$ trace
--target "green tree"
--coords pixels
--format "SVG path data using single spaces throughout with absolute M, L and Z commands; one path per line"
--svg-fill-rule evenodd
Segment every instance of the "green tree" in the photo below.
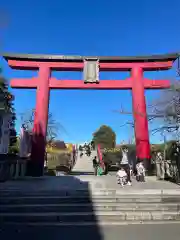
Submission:
M 15 124 L 16 116 L 13 104 L 14 97 L 8 90 L 8 85 L 7 80 L 3 77 L 1 68 L 0 70 L 0 115 L 2 116 L 6 114 L 10 114 L 11 115 L 11 119 L 9 123 L 10 125 L 10 150 L 14 143 L 15 145 L 17 140 L 16 135 Z
M 0 68 L 0 107 L 1 115 L 8 113 L 11 113 L 12 111 L 12 104 L 11 99 L 12 101 L 12 96 L 8 91 L 8 85 L 6 80 L 2 75 L 2 71 Z
M 103 147 L 101 148 L 114 148 L 116 144 L 116 135 L 114 131 L 113 131 L 111 127 L 104 125 L 102 125 L 93 135 L 93 140 L 91 141 L 94 141 L 95 145 L 99 144 Z

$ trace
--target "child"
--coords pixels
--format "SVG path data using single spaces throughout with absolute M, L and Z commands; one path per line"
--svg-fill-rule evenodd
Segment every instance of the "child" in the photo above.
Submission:
M 127 182 L 127 174 L 125 170 L 121 167 L 118 171 L 116 175 L 117 179 L 117 183 L 121 185 L 123 187 Z
M 137 181 L 144 182 L 145 182 L 145 170 L 144 166 L 142 162 L 138 162 L 136 165 L 137 173 Z

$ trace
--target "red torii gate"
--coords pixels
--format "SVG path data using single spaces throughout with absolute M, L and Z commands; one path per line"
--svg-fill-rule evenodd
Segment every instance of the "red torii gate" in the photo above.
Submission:
M 150 149 L 148 127 L 148 123 L 146 111 L 146 103 L 144 89 L 158 89 L 169 88 L 170 84 L 169 80 L 154 80 L 143 78 L 143 71 L 169 70 L 178 56 L 178 54 L 173 54 L 159 55 L 132 57 L 83 57 L 79 56 L 45 55 L 21 54 L 4 54 L 3 57 L 7 60 L 10 67 L 15 69 L 32 70 L 39 70 L 38 78 L 24 79 L 11 79 L 11 88 L 33 88 L 37 88 L 36 98 L 36 107 L 33 133 L 32 152 L 32 158 L 30 162 L 30 175 L 35 176 L 41 176 L 43 173 L 46 137 L 48 117 L 49 97 L 50 89 L 91 89 L 102 90 L 106 89 L 110 90 L 125 89 L 132 89 L 133 110 L 135 126 L 136 150 L 136 154 L 139 159 L 144 160 L 150 158 Z M 99 82 L 97 80 L 88 82 L 84 82 L 83 80 L 58 80 L 55 78 L 51 77 L 51 71 L 83 71 L 85 64 L 85 60 L 90 61 L 97 61 L 98 70 L 103 71 L 131 71 L 131 77 L 124 80 L 103 80 Z

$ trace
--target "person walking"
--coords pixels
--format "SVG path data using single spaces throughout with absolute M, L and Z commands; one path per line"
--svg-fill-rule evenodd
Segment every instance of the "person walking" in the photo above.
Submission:
M 156 162 L 156 175 L 158 180 L 164 180 L 165 176 L 165 171 L 164 160 L 163 153 L 161 151 L 157 151 L 155 160 Z
M 97 176 L 97 172 L 98 164 L 97 157 L 95 156 L 92 161 L 93 162 L 94 174 L 96 176 Z
M 122 168 L 126 171 L 127 175 L 127 185 L 131 186 L 132 185 L 131 182 L 131 178 L 130 169 L 128 157 L 128 149 L 125 145 L 122 149 L 122 159 L 120 164 L 121 168 Z
M 174 179 L 178 184 L 180 181 L 180 149 L 179 142 L 176 142 L 172 144 L 171 151 L 170 156 L 171 154 L 172 165 L 174 166 L 173 173 L 175 179 Z
M 91 155 L 91 150 L 89 145 L 88 145 L 86 150 L 86 154 L 89 158 Z

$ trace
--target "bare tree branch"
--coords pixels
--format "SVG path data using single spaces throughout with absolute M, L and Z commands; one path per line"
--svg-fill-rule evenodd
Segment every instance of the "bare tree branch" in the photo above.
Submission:
M 134 129 L 134 123 L 132 122 L 126 121 L 128 122 L 126 122 L 122 125 L 119 127 L 125 127 L 123 126 L 131 125 Z
M 58 122 L 54 119 L 52 113 L 49 113 L 48 117 L 47 134 L 47 140 L 48 142 L 52 142 L 52 140 L 53 140 L 57 137 L 60 130 L 66 133 L 67 133 L 64 127 Z M 22 123 L 26 128 L 27 129 L 31 132 L 32 132 L 34 121 L 35 113 L 35 109 L 33 109 L 27 112 L 23 113 L 20 114 Z
M 179 133 L 180 127 L 180 83 L 177 79 L 173 79 L 172 81 L 171 79 L 171 85 L 170 89 L 163 90 L 160 97 L 153 102 L 147 106 L 147 118 L 149 122 L 153 122 L 159 119 L 162 123 L 163 127 L 160 127 L 150 130 L 151 134 L 155 134 L 158 132 L 166 131 L 170 133 L 176 132 L 179 136 L 180 135 L 180 131 Z M 129 115 L 133 115 L 133 111 L 127 111 L 121 106 L 121 110 L 116 110 L 112 111 L 121 114 Z M 178 58 L 177 74 L 180 78 L 180 63 Z M 142 113 L 136 109 L 135 114 L 145 117 L 145 114 Z M 134 123 L 125 122 L 121 127 L 131 124 L 134 128 Z M 135 118 L 134 121 L 136 120 Z
M 158 132 L 162 132 L 166 131 L 168 133 L 176 133 L 178 136 L 180 133 L 179 134 L 180 126 L 180 82 L 177 80 L 172 80 L 171 84 L 171 88 L 166 90 L 162 92 L 160 98 L 155 100 L 153 104 L 149 105 L 149 107 L 151 110 L 151 112 L 155 113 L 156 117 L 153 119 L 155 120 L 159 118 L 162 121 L 163 127 L 156 128 L 152 130 L 151 131 L 152 135 L 156 134 Z M 180 72 L 178 69 L 179 72 L 178 75 Z

